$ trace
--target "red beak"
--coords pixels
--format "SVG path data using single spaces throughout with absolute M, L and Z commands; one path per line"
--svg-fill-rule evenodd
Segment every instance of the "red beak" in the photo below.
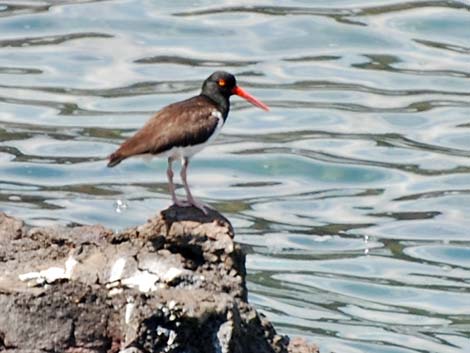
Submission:
M 245 99 L 254 105 L 266 111 L 269 111 L 269 107 L 265 104 L 251 95 L 239 86 L 235 86 L 232 90 L 232 93 L 241 97 Z

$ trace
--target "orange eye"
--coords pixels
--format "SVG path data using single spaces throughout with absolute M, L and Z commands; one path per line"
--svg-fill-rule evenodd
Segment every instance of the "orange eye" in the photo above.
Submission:
M 222 87 L 226 85 L 226 83 L 224 79 L 219 79 L 218 81 L 218 85 Z

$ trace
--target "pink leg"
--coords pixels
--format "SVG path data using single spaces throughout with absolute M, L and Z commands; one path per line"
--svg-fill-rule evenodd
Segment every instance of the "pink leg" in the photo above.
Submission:
M 199 209 L 205 214 L 207 215 L 208 213 L 205 205 L 195 200 L 192 195 L 189 186 L 187 182 L 187 170 L 189 163 L 189 158 L 185 157 L 184 157 L 182 161 L 182 167 L 180 175 L 187 195 L 187 199 L 189 203 L 190 204 Z
M 173 203 L 178 206 L 181 207 L 189 206 L 190 204 L 183 201 L 177 199 L 175 191 L 175 186 L 173 182 L 173 178 L 174 174 L 172 170 L 172 166 L 173 158 L 169 156 L 168 161 L 168 165 L 167 174 L 169 191 L 170 191 Z

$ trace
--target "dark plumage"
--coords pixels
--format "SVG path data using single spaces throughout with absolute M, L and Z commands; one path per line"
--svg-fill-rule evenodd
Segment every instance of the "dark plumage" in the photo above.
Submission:
M 219 119 L 211 113 L 217 109 L 216 104 L 205 96 L 199 95 L 183 101 L 169 105 L 157 113 L 133 136 L 124 142 L 119 149 L 110 155 L 108 166 L 112 167 L 118 164 L 123 160 L 132 156 L 144 154 L 152 154 L 156 155 L 169 150 L 174 147 L 184 147 L 201 144 L 207 141 L 216 128 Z
M 217 71 L 204 81 L 200 95 L 191 98 L 180 102 L 168 105 L 158 112 L 134 135 L 123 143 L 116 151 L 109 156 L 108 167 L 113 167 L 129 157 L 148 154 L 168 157 L 168 168 L 167 172 L 170 192 L 174 203 L 180 206 L 194 205 L 205 212 L 204 205 L 200 204 L 192 196 L 186 178 L 186 174 L 189 158 L 207 145 L 220 131 L 228 115 L 230 107 L 229 99 L 231 95 L 236 94 L 265 110 L 269 110 L 267 106 L 236 85 L 236 78 L 227 72 Z M 173 182 L 172 162 L 176 159 L 182 159 L 181 177 L 188 199 L 187 203 L 177 199 Z

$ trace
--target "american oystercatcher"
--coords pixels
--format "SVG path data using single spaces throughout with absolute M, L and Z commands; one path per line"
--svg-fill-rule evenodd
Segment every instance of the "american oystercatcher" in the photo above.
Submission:
M 113 153 L 109 157 L 108 167 L 114 167 L 126 158 L 142 155 L 150 155 L 168 158 L 168 166 L 167 173 L 169 188 L 174 204 L 182 207 L 194 206 L 206 213 L 205 206 L 194 199 L 187 182 L 187 170 L 190 158 L 214 140 L 219 133 L 227 118 L 230 106 L 229 98 L 233 95 L 237 95 L 266 111 L 270 110 L 268 106 L 258 100 L 236 84 L 236 79 L 232 74 L 222 71 L 216 71 L 203 82 L 201 93 L 197 96 L 167 106 L 155 114 L 145 125 L 126 141 Z M 180 158 L 182 165 L 180 174 L 187 197 L 187 201 L 177 200 L 173 179 L 172 162 Z

